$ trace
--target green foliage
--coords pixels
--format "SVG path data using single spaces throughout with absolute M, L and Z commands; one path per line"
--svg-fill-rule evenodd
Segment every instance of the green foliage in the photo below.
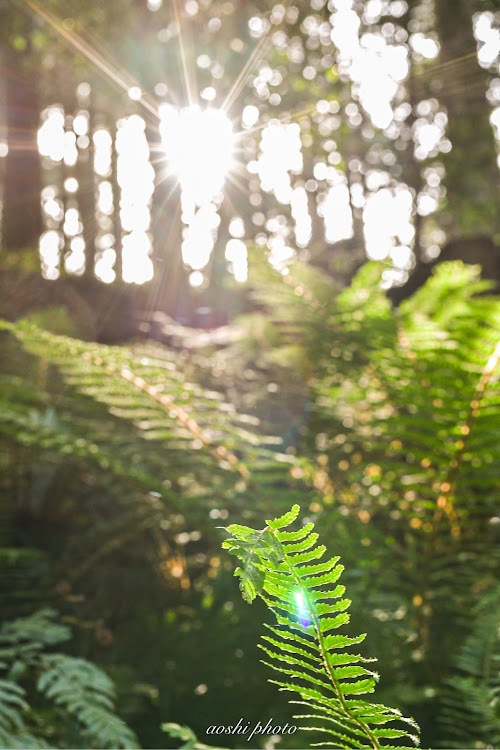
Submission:
M 29 708 L 24 699 L 25 691 L 15 683 L 9 680 L 0 680 L 0 740 L 2 747 L 9 748 L 36 747 L 49 747 L 44 742 L 39 740 L 27 731 L 21 714 Z
M 500 483 L 495 467 L 500 459 L 500 434 L 498 428 L 499 385 L 498 380 L 500 305 L 498 298 L 483 296 L 489 285 L 479 280 L 479 267 L 443 263 L 425 286 L 397 310 L 392 310 L 379 284 L 380 272 L 374 264 L 365 267 L 349 289 L 336 296 L 333 283 L 320 274 L 296 265 L 286 277 L 258 265 L 261 280 L 255 291 L 255 298 L 263 303 L 276 329 L 283 331 L 280 342 L 269 351 L 269 359 L 286 361 L 291 347 L 299 350 L 308 382 L 311 416 L 299 450 L 311 458 L 310 477 L 319 480 L 319 463 L 323 468 L 323 482 L 315 481 L 328 503 L 334 500 L 356 514 L 366 511 L 366 520 L 398 513 L 394 527 L 403 527 L 425 546 L 436 547 L 438 530 L 447 536 L 451 545 L 472 545 L 481 532 L 492 538 L 491 520 Z M 485 571 L 496 561 L 485 559 Z
M 38 680 L 37 689 L 62 709 L 67 716 L 73 717 L 82 727 L 80 738 L 86 744 L 98 747 L 121 748 L 137 747 L 137 741 L 133 734 L 113 712 L 114 694 L 114 686 L 111 680 L 97 667 L 84 659 L 71 657 L 61 654 L 45 655 L 42 664 L 43 671 Z
M 184 510 L 189 502 L 191 529 L 209 529 L 206 512 L 214 507 L 236 511 L 244 494 L 256 510 L 267 507 L 271 488 L 278 511 L 286 492 L 293 492 L 292 457 L 278 453 L 279 441 L 256 432 L 256 420 L 240 414 L 216 392 L 185 381 L 183 370 L 186 364 L 182 355 L 156 346 L 129 348 L 101 346 L 49 333 L 28 322 L 6 325 L 10 346 L 16 345 L 13 372 L 5 373 L 0 382 L 0 441 L 8 442 L 20 463 L 19 472 L 35 478 L 28 498 L 22 500 L 32 514 L 44 517 L 46 506 L 58 502 L 52 488 L 71 480 L 74 485 L 72 503 L 88 514 L 93 505 L 93 521 L 87 537 L 80 535 L 73 540 L 80 548 L 70 550 L 74 580 L 135 537 L 144 533 L 154 537 L 154 547 L 158 547 L 158 527 L 169 532 L 160 534 L 172 548 L 178 547 L 173 538 L 185 528 Z M 123 510 L 110 521 L 108 503 L 100 502 L 93 488 L 97 483 L 103 496 L 112 498 L 114 506 Z M 90 481 L 91 505 L 78 501 Z
M 78 612 L 83 619 L 114 621 L 122 631 L 106 657 L 115 666 L 136 659 L 121 687 L 132 694 L 134 680 L 160 687 L 157 722 L 141 715 L 142 729 L 170 717 L 190 724 L 189 700 L 198 700 L 202 711 L 193 727 L 199 737 L 220 706 L 215 694 L 254 690 L 261 676 L 245 662 L 258 618 L 228 607 L 229 564 L 220 559 L 212 519 L 230 517 L 239 540 L 241 590 L 248 602 L 260 594 L 273 601 L 259 554 L 279 569 L 285 544 L 312 544 L 291 554 L 308 555 L 319 551 L 311 524 L 315 521 L 343 559 L 353 618 L 370 635 L 373 652 L 384 666 L 385 679 L 377 690 L 380 703 L 398 706 L 418 719 L 426 744 L 489 740 L 479 725 L 495 727 L 496 684 L 480 681 L 488 611 L 498 612 L 497 603 L 485 604 L 498 570 L 498 512 L 500 437 L 498 428 L 500 303 L 479 279 L 479 269 L 457 263 L 443 265 L 415 296 L 394 311 L 380 286 L 380 267 L 370 263 L 343 292 L 324 274 L 296 262 L 284 276 L 263 263 L 252 269 L 259 316 L 245 318 L 242 337 L 226 349 L 183 354 L 150 344 L 110 348 L 51 334 L 26 321 L 8 325 L 2 334 L 7 353 L 0 378 L 0 507 L 9 535 L 0 557 L 7 586 L 9 611 L 18 612 L 21 600 L 33 602 L 29 565 L 36 567 L 44 583 L 36 595 L 41 601 L 61 583 L 80 584 L 90 599 Z M 200 665 L 190 644 L 208 629 L 213 634 L 208 661 L 219 663 L 229 643 L 246 654 L 228 667 L 232 688 L 217 674 L 205 695 L 193 697 Z M 268 523 L 264 534 L 243 525 L 282 514 L 295 500 L 307 509 L 309 519 L 297 538 L 280 540 L 280 523 L 293 522 L 293 514 Z M 142 650 L 132 646 L 153 635 L 158 644 L 145 675 Z M 331 667 L 367 670 L 350 679 L 374 687 L 369 667 L 362 661 Z M 340 611 L 318 613 L 319 620 L 341 618 L 343 638 L 359 638 Z M 314 660 L 267 641 L 262 644 L 273 653 L 314 664 Z M 477 660 L 473 672 L 455 661 L 458 643 Z M 14 691 L 6 686 L 5 706 L 25 717 Z M 317 655 L 309 646 L 270 633 L 272 639 Z M 160 676 L 166 661 L 175 661 L 176 680 Z M 340 593 L 316 602 L 327 607 L 345 601 Z M 261 692 L 251 710 L 268 705 L 268 693 Z M 295 602 L 286 602 L 291 612 L 275 607 L 280 617 L 293 617 Z M 74 717 L 83 734 L 85 730 L 76 700 Z M 323 564 L 318 560 L 296 562 L 297 568 Z M 339 584 L 329 583 L 319 591 L 331 594 Z M 335 567 L 308 577 L 328 576 Z M 305 671 L 326 684 L 325 676 Z M 276 661 L 290 670 L 299 665 Z
M 210 746 L 203 743 L 199 742 L 195 734 L 189 727 L 181 726 L 171 722 L 162 724 L 162 730 L 172 737 L 179 740 L 183 743 L 180 747 L 184 750 L 221 750 L 214 746 Z
M 392 309 L 380 285 L 380 268 L 374 264 L 364 267 L 349 289 L 338 293 L 326 275 L 295 263 L 285 276 L 254 260 L 254 296 L 274 333 L 270 345 L 263 335 L 259 340 L 259 368 L 274 381 L 286 409 L 289 372 L 300 370 L 307 393 L 308 417 L 290 443 L 298 456 L 303 478 L 315 485 L 317 497 L 310 506 L 311 516 L 320 519 L 324 534 L 334 535 L 350 576 L 356 613 L 372 636 L 377 655 L 389 671 L 389 680 L 381 687 L 386 701 L 402 700 L 416 713 L 425 733 L 436 738 L 437 704 L 432 698 L 441 693 L 443 680 L 455 674 L 453 660 L 457 645 L 471 632 L 470 610 L 480 607 L 482 592 L 499 573 L 497 500 L 500 489 L 499 373 L 500 300 L 487 294 L 488 284 L 479 280 L 479 268 L 456 263 L 442 264 L 424 287 L 398 309 Z M 234 355 L 243 358 L 243 346 Z
M 42 747 L 67 747 L 128 748 L 138 747 L 135 735 L 114 713 L 114 686 L 111 680 L 91 662 L 59 653 L 46 652 L 52 647 L 69 639 L 71 635 L 69 628 L 55 621 L 57 613 L 50 609 L 42 609 L 28 617 L 4 623 L 0 631 L 0 668 L 5 675 L 0 681 L 0 743 L 4 748 Z M 44 699 L 41 704 L 31 685 L 36 679 L 36 692 Z
M 229 615 L 208 572 L 219 545 L 209 512 L 246 518 L 267 507 L 278 512 L 299 483 L 289 475 L 295 459 L 279 452 L 280 442 L 259 433 L 258 419 L 243 416 L 215 390 L 204 389 L 184 376 L 188 365 L 183 355 L 157 346 L 107 347 L 51 334 L 26 321 L 8 327 L 2 335 L 9 354 L 0 377 L 0 461 L 5 469 L 0 478 L 0 507 L 5 513 L 10 546 L 14 548 L 16 535 L 22 534 L 24 544 L 39 547 L 43 552 L 38 568 L 44 579 L 37 579 L 37 598 L 53 597 L 56 589 L 78 626 L 78 637 L 87 654 L 87 638 L 114 664 L 132 660 L 129 675 L 119 683 L 120 694 L 129 696 L 130 713 L 140 713 L 146 744 L 155 743 L 161 716 L 159 708 L 136 695 L 134 683 L 150 682 L 177 702 L 194 675 L 188 669 L 177 685 L 168 683 L 163 664 L 179 658 L 173 651 L 175 643 L 189 660 L 192 649 L 188 645 L 200 622 L 227 633 Z M 28 567 L 19 562 L 2 568 L 3 579 L 16 575 L 17 590 L 30 602 Z M 120 625 L 126 635 L 101 648 L 96 621 Z M 156 639 L 161 657 L 148 653 L 146 660 L 137 644 L 147 638 Z M 14 617 L 19 611 L 19 596 L 7 585 L 7 599 Z M 223 634 L 213 642 L 215 652 L 228 642 Z
M 496 587 L 482 596 L 480 604 L 473 613 L 475 623 L 471 633 L 459 651 L 455 661 L 455 671 L 451 677 L 445 680 L 442 695 L 442 706 L 440 712 L 440 724 L 442 735 L 442 746 L 449 748 L 460 748 L 466 746 L 478 748 L 497 747 L 500 743 L 500 601 L 500 590 Z
M 253 420 L 237 413 L 231 405 L 223 402 L 220 394 L 186 382 L 183 373 L 183 356 L 158 347 L 145 347 L 132 350 L 122 347 L 100 346 L 49 333 L 26 321 L 8 327 L 29 353 L 57 367 L 72 390 L 73 402 L 62 402 L 57 412 L 36 418 L 36 414 L 17 405 L 6 410 L 5 429 L 14 428 L 28 443 L 35 441 L 66 453 L 79 455 L 105 469 L 110 469 L 116 477 L 135 480 L 139 486 L 159 492 L 179 507 L 179 477 L 185 476 L 184 484 L 195 494 L 215 493 L 215 488 L 223 487 L 229 474 L 233 491 L 235 482 L 243 482 L 240 491 L 261 474 L 267 477 L 278 470 L 277 482 L 284 480 L 275 460 L 276 452 L 266 447 L 280 442 L 257 434 L 247 427 Z M 111 419 L 102 419 L 102 410 L 97 412 L 99 419 L 88 422 L 89 399 L 105 406 L 105 412 Z M 132 466 L 126 456 L 140 447 L 140 456 L 134 454 Z M 84 407 L 76 402 L 74 394 L 82 394 Z M 91 444 L 83 435 L 91 433 L 93 438 Z M 19 390 L 25 390 L 25 382 L 18 382 Z M 6 387 L 16 389 L 15 379 Z M 191 459 L 192 451 L 196 451 L 196 464 Z M 30 435 L 37 428 L 42 434 Z M 13 395 L 6 391 L 6 399 Z M 117 456 L 125 457 L 121 462 Z
M 282 531 L 297 519 L 300 509 L 296 504 L 289 513 L 271 521 L 260 531 L 238 525 L 231 525 L 226 530 L 233 536 L 221 545 L 242 562 L 242 567 L 237 569 L 244 598 L 250 602 L 259 594 L 275 614 L 278 626 L 268 626 L 272 636 L 263 636 L 262 649 L 271 660 L 266 665 L 285 676 L 285 680 L 272 680 L 283 690 L 298 693 L 302 700 L 298 702 L 314 712 L 294 717 L 314 722 L 302 728 L 327 734 L 330 740 L 320 745 L 350 748 L 370 747 L 379 748 L 395 746 L 384 742 L 389 739 L 409 740 L 418 745 L 418 738 L 409 732 L 404 723 L 419 731 L 415 721 L 406 718 L 397 710 L 370 703 L 358 697 L 373 692 L 379 675 L 361 665 L 375 661 L 344 650 L 364 640 L 365 634 L 354 638 L 332 632 L 349 622 L 347 610 L 352 602 L 344 597 L 345 587 L 337 583 L 343 570 L 338 557 L 318 563 L 327 550 L 323 545 L 317 545 L 318 534 L 312 532 L 313 524 L 309 523 L 297 531 Z

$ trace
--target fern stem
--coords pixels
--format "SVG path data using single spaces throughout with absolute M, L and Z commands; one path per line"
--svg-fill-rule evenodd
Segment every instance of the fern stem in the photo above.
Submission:
M 338 681 L 335 676 L 332 668 L 328 661 L 328 654 L 321 631 L 319 618 L 315 610 L 314 603 L 311 601 L 307 591 L 303 586 L 301 581 L 295 570 L 294 566 L 287 558 L 285 551 L 283 561 L 286 565 L 291 576 L 304 597 L 313 621 L 324 667 L 327 675 L 335 690 L 343 713 L 361 729 L 369 739 L 374 750 L 380 750 L 380 745 L 376 737 L 367 725 L 361 720 L 352 714 L 347 705 L 346 700 L 342 692 Z M 270 528 L 271 533 L 278 539 L 278 536 L 275 529 Z
M 105 362 L 101 356 L 94 357 L 88 352 L 84 352 L 83 358 L 91 360 L 93 365 L 99 367 L 104 366 L 107 373 L 117 375 L 143 392 L 162 407 L 175 415 L 175 419 L 208 449 L 217 460 L 224 460 L 246 480 L 250 479 L 250 473 L 246 465 L 239 460 L 236 455 L 222 445 L 215 445 L 210 437 L 187 411 L 176 404 L 174 400 L 167 394 L 160 392 L 158 388 L 148 382 L 143 378 L 134 374 L 128 367 L 119 367 L 110 362 Z

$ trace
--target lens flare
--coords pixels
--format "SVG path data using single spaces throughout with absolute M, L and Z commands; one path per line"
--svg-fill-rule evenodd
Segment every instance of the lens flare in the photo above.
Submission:
M 311 619 L 307 602 L 303 592 L 302 591 L 298 591 L 293 594 L 294 597 L 295 605 L 298 611 L 298 618 L 300 622 L 303 626 L 307 626 L 311 624 Z

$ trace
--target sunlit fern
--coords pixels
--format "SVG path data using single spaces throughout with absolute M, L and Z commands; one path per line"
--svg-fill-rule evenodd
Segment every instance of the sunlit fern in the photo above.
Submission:
M 392 740 L 418 745 L 418 727 L 413 720 L 403 717 L 400 711 L 367 701 L 359 697 L 373 692 L 379 676 L 364 665 L 375 660 L 344 650 L 363 641 L 366 635 L 354 637 L 332 633 L 350 620 L 347 610 L 351 602 L 344 598 L 345 587 L 337 583 L 343 570 L 337 556 L 325 562 L 316 562 L 324 556 L 327 548 L 317 544 L 318 537 L 311 522 L 296 531 L 282 531 L 297 519 L 300 509 L 297 505 L 282 517 L 267 521 L 264 529 L 256 530 L 240 525 L 231 525 L 227 529 L 231 536 L 222 546 L 238 558 L 243 565 L 234 572 L 240 577 L 240 585 L 244 598 L 251 603 L 256 596 L 260 596 L 276 615 L 277 625 L 268 627 L 272 635 L 265 635 L 260 646 L 271 660 L 265 664 L 286 677 L 272 681 L 282 690 L 298 693 L 302 700 L 298 702 L 312 712 L 294 717 L 309 721 L 302 729 L 326 734 L 328 739 L 319 745 L 349 748 L 370 747 L 374 748 L 395 747 Z
M 339 501 L 352 497 L 352 484 L 364 478 L 363 470 L 371 464 L 373 481 L 363 486 L 375 484 L 404 512 L 410 506 L 423 525 L 434 520 L 447 523 L 453 537 L 467 532 L 467 521 L 482 516 L 483 522 L 494 508 L 500 481 L 494 467 L 500 459 L 500 437 L 497 430 L 500 400 L 498 376 L 500 355 L 500 298 L 477 295 L 487 289 L 489 284 L 478 280 L 479 268 L 451 262 L 440 266 L 426 285 L 395 311 L 380 287 L 380 268 L 371 263 L 362 270 L 349 289 L 337 294 L 333 280 L 297 263 L 286 277 L 258 263 L 254 295 L 265 307 L 275 331 L 283 331 L 266 351 L 270 360 L 295 356 L 294 363 L 300 359 L 310 390 L 312 418 L 301 449 L 311 455 L 326 454 L 334 481 L 329 487 Z M 417 495 L 413 502 L 401 497 L 401 486 Z M 320 433 L 325 437 L 314 451 L 309 441 Z M 364 458 L 356 464 L 351 456 L 359 450 Z M 370 500 L 370 493 L 365 489 L 362 500 Z M 261 342 L 261 351 L 266 354 L 265 342 Z
M 301 469 L 321 497 L 314 507 L 325 533 L 335 535 L 349 567 L 363 565 L 364 575 L 356 580 L 363 597 L 362 615 L 373 632 L 379 656 L 393 673 L 389 692 L 420 705 L 429 716 L 430 697 L 440 692 L 442 680 L 453 672 L 452 658 L 457 644 L 471 631 L 470 612 L 484 583 L 499 573 L 497 500 L 500 492 L 500 405 L 499 364 L 500 298 L 487 295 L 488 283 L 479 280 L 480 269 L 458 263 L 441 264 L 423 288 L 395 310 L 380 285 L 380 265 L 368 264 L 349 287 L 340 293 L 328 275 L 296 262 L 283 275 L 254 258 L 253 295 L 264 311 L 273 340 L 261 328 L 258 346 L 261 369 L 279 362 L 284 372 L 280 398 L 286 400 L 286 371 L 300 372 L 308 394 L 308 421 L 292 444 L 302 458 Z M 244 363 L 245 342 L 234 353 Z M 430 722 L 436 726 L 436 701 Z M 256 349 L 256 341 L 248 343 L 250 352 Z
M 195 384 L 186 382 L 183 372 L 183 357 L 162 347 L 136 353 L 127 347 L 110 347 L 92 344 L 62 336 L 57 336 L 27 323 L 22 322 L 15 325 L 4 324 L 16 337 L 27 351 L 46 362 L 54 364 L 62 373 L 66 382 L 75 390 L 104 405 L 108 414 L 133 425 L 142 439 L 143 457 L 146 468 L 157 454 L 156 446 L 148 450 L 148 443 L 162 443 L 164 451 L 160 460 L 168 467 L 172 458 L 178 474 L 185 468 L 196 476 L 203 476 L 208 469 L 212 477 L 215 469 L 224 472 L 232 470 L 239 480 L 251 481 L 251 470 L 266 472 L 277 452 L 267 449 L 267 445 L 280 445 L 278 440 L 255 433 L 255 420 L 240 414 L 216 392 L 204 390 Z M 188 448 L 197 451 L 198 458 L 194 466 Z M 92 453 L 97 455 L 99 451 L 93 446 Z
M 490 520 L 494 515 L 500 483 L 497 467 L 500 460 L 499 408 L 500 404 L 500 298 L 483 295 L 489 284 L 479 280 L 479 268 L 458 263 L 441 264 L 427 284 L 395 311 L 380 287 L 380 269 L 374 263 L 364 267 L 349 289 L 337 294 L 333 280 L 297 263 L 285 277 L 260 263 L 255 266 L 261 281 L 255 284 L 254 294 L 281 335 L 267 350 L 267 358 L 300 361 L 309 389 L 311 418 L 299 449 L 312 459 L 311 474 L 318 472 L 314 465 L 321 454 L 326 479 L 317 487 L 366 520 L 388 515 L 377 499 L 382 497 L 386 506 L 408 521 L 412 534 L 435 545 L 444 533 L 443 544 L 463 548 L 465 539 L 472 545 L 479 529 L 491 540 Z M 261 352 L 266 353 L 265 342 L 261 342 Z

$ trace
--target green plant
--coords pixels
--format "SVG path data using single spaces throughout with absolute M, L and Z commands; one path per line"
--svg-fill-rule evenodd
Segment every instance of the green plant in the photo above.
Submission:
M 114 685 L 104 672 L 87 660 L 60 653 L 49 652 L 51 648 L 69 639 L 71 635 L 69 628 L 56 620 L 57 613 L 50 609 L 42 609 L 27 617 L 4 623 L 0 631 L 0 668 L 4 676 L 0 681 L 0 745 L 5 748 L 85 747 L 106 748 L 138 748 L 136 736 L 114 712 Z
M 129 486 L 138 492 L 153 492 L 172 509 L 182 511 L 186 500 L 195 499 L 198 507 L 212 507 L 216 496 L 237 497 L 250 492 L 254 502 L 262 502 L 262 494 L 272 487 L 279 494 L 286 481 L 291 490 L 290 471 L 294 459 L 278 454 L 281 441 L 258 430 L 258 421 L 238 412 L 219 392 L 203 388 L 185 378 L 186 361 L 183 354 L 155 345 L 124 347 L 99 345 L 47 332 L 27 320 L 13 324 L 2 322 L 0 327 L 9 332 L 10 345 L 15 341 L 19 348 L 12 360 L 20 359 L 16 371 L 4 374 L 0 381 L 0 399 L 2 406 L 0 438 L 9 433 L 21 446 L 36 446 L 72 460 L 81 460 L 92 466 L 94 472 L 111 475 L 122 491 Z
M 485 583 L 498 575 L 498 511 L 500 444 L 499 418 L 500 298 L 488 293 L 489 283 L 480 280 L 480 267 L 444 262 L 422 288 L 397 309 L 392 307 L 381 287 L 381 266 L 365 265 L 350 287 L 339 294 L 332 279 L 308 266 L 295 262 L 284 276 L 258 261 L 253 269 L 254 294 L 274 335 L 271 342 L 260 332 L 258 364 L 267 378 L 270 371 L 284 404 L 289 373 L 301 373 L 308 420 L 294 410 L 301 434 L 291 439 L 305 479 L 314 484 L 318 494 L 308 509 L 326 534 L 335 534 L 338 550 L 346 564 L 356 613 L 372 636 L 377 655 L 391 675 L 381 688 L 387 704 L 401 698 L 417 716 L 427 742 L 440 741 L 435 732 L 438 723 L 436 695 L 441 692 L 443 680 L 455 674 L 453 661 L 457 646 L 471 633 L 470 611 L 476 607 Z M 234 355 L 245 365 L 243 346 Z
M 220 510 L 225 518 L 230 511 L 240 513 L 243 496 L 256 511 L 268 504 L 271 493 L 278 512 L 297 482 L 290 475 L 294 457 L 279 454 L 279 441 L 258 433 L 257 421 L 239 413 L 217 391 L 204 389 L 184 377 L 185 360 L 180 353 L 152 345 L 131 348 L 102 346 L 46 332 L 27 321 L 4 325 L 3 339 L 10 352 L 8 371 L 0 374 L 0 460 L 6 468 L 0 484 L 0 498 L 11 525 L 18 515 L 43 521 L 48 515 L 73 526 L 77 515 L 78 534 L 68 534 L 65 559 L 60 556 L 60 577 L 74 585 L 145 538 L 136 548 L 138 558 L 145 559 L 147 550 L 153 548 L 159 577 L 178 588 L 190 586 L 190 579 L 200 573 L 200 563 L 187 560 L 184 540 L 194 530 L 199 538 L 213 533 L 208 511 Z
M 439 724 L 441 728 L 442 746 L 449 748 L 460 748 L 466 746 L 477 748 L 498 747 L 500 743 L 500 589 L 496 585 L 482 595 L 480 602 L 473 612 L 474 625 L 472 631 L 458 652 L 454 665 L 454 673 L 445 680 L 442 690 Z
M 109 348 L 49 333 L 26 321 L 5 325 L 0 395 L 0 507 L 10 549 L 0 549 L 7 599 L 6 620 L 32 609 L 34 573 L 44 581 L 36 596 L 49 596 L 65 582 L 88 598 L 85 604 L 64 603 L 78 617 L 128 629 L 128 643 L 141 643 L 144 631 L 158 639 L 166 660 L 182 652 L 187 662 L 174 687 L 152 669 L 145 679 L 168 694 L 168 715 L 189 723 L 189 715 L 180 714 L 199 666 L 190 642 L 202 628 L 216 632 L 207 663 L 218 662 L 226 650 L 228 633 L 246 656 L 233 662 L 228 678 L 252 691 L 262 678 L 244 665 L 257 616 L 227 609 L 230 561 L 221 559 L 211 517 L 251 524 L 263 514 L 276 515 L 298 501 L 326 536 L 332 536 L 346 567 L 344 578 L 352 598 L 351 615 L 370 635 L 373 650 L 387 675 L 377 692 L 385 705 L 399 704 L 418 719 L 426 745 L 440 744 L 438 710 L 453 683 L 465 675 L 455 662 L 456 649 L 485 624 L 487 610 L 479 604 L 498 571 L 499 420 L 500 302 L 479 279 L 479 268 L 444 263 L 422 289 L 395 310 L 380 287 L 380 267 L 371 264 L 362 269 L 350 288 L 339 293 L 332 279 L 296 262 L 284 276 L 263 263 L 251 271 L 260 308 L 258 318 L 247 317 L 237 342 L 224 349 L 179 353 L 151 343 Z M 121 647 L 122 631 L 104 657 L 115 666 L 134 656 L 139 683 L 143 681 L 144 658 L 139 648 Z M 482 713 L 465 709 L 464 691 L 453 695 L 463 737 L 475 737 Z M 193 727 L 198 736 L 221 703 L 211 696 L 224 688 L 222 679 L 199 700 L 205 712 Z M 484 704 L 489 705 L 495 696 L 493 685 Z
M 183 750 L 222 750 L 214 746 L 210 746 L 200 742 L 199 741 L 193 731 L 188 727 L 179 725 L 171 722 L 167 722 L 162 725 L 162 730 L 170 736 L 184 743 L 179 747 Z
M 314 524 L 308 523 L 296 531 L 282 531 L 297 519 L 300 509 L 296 504 L 289 512 L 279 518 L 266 521 L 265 529 L 257 530 L 234 524 L 226 528 L 232 537 L 221 544 L 243 564 L 234 573 L 239 576 L 243 596 L 249 603 L 259 595 L 276 615 L 277 625 L 268 627 L 272 635 L 265 635 L 260 647 L 271 660 L 267 665 L 285 676 L 285 680 L 272 680 L 283 690 L 298 693 L 302 700 L 298 702 L 314 712 L 294 717 L 314 722 L 301 729 L 323 733 L 334 739 L 319 744 L 347 748 L 370 747 L 374 748 L 395 747 L 385 740 L 409 740 L 418 745 L 418 737 L 403 726 L 404 722 L 418 732 L 418 727 L 413 719 L 404 718 L 400 711 L 367 701 L 358 697 L 373 692 L 379 675 L 362 665 L 374 660 L 344 650 L 363 641 L 366 635 L 352 637 L 331 633 L 349 621 L 347 610 L 351 602 L 344 598 L 345 587 L 337 582 L 343 570 L 337 556 L 325 562 L 316 562 L 326 553 L 326 547 L 317 544 L 318 534 L 313 532 Z
M 10 557 L 0 571 L 7 604 L 2 616 L 8 620 L 32 609 L 33 588 L 39 601 L 54 601 L 84 626 L 77 631 L 78 646 L 86 653 L 89 646 L 111 667 L 124 700 L 128 722 L 140 716 L 145 744 L 152 743 L 150 725 L 158 727 L 155 702 L 139 698 L 134 685 L 149 682 L 165 702 L 180 700 L 177 685 L 167 683 L 163 664 L 177 658 L 176 643 L 188 643 L 195 628 L 217 618 L 224 629 L 230 620 L 216 587 L 218 540 L 209 513 L 243 518 L 272 502 L 277 512 L 298 484 L 290 474 L 295 459 L 280 452 L 279 442 L 259 433 L 258 421 L 238 413 L 219 393 L 205 389 L 185 377 L 186 362 L 183 354 L 153 345 L 101 346 L 45 332 L 28 321 L 10 324 L 0 333 L 9 356 L 2 361 L 0 377 L 0 505 Z M 23 561 L 15 547 L 33 548 L 39 555 Z M 183 689 L 198 668 L 197 662 L 178 679 Z M 95 622 L 105 622 L 109 640 L 103 646 Z M 121 666 L 128 666 L 127 678 L 119 676 Z M 155 641 L 158 651 L 140 644 Z

